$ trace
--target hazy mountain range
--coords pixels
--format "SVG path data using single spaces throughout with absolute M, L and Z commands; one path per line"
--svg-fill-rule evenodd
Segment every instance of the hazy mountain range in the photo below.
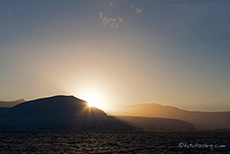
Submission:
M 130 116 L 147 117 L 151 117 L 168 118 L 181 120 L 189 122 L 194 124 L 197 129 L 221 129 L 230 128 L 230 114 L 228 111 L 224 112 L 209 112 L 189 111 L 183 110 L 175 107 L 169 106 L 164 106 L 159 104 L 154 103 L 150 104 L 146 104 L 126 105 L 119 105 L 115 107 L 120 109 L 115 111 L 117 112 L 113 112 L 112 115 L 121 115 Z
M 87 130 L 114 130 L 120 129 L 125 130 L 129 129 L 166 130 L 193 130 L 196 128 L 190 123 L 185 121 L 167 118 L 146 118 L 140 117 L 118 116 L 109 116 L 103 111 L 94 107 L 88 107 L 87 102 L 83 100 L 76 98 L 72 96 L 55 96 L 53 97 L 45 98 L 29 101 L 24 102 L 12 107 L 6 107 L 0 108 L 0 130 L 18 130 L 51 129 L 64 129 Z
M 23 99 L 18 99 L 20 100 L 12 101 L 0 101 L 0 107 L 12 107 L 18 104 L 25 102 L 25 100 Z

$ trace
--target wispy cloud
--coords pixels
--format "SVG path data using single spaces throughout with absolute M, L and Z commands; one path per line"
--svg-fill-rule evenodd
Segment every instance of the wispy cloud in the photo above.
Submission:
M 142 10 L 133 5 L 131 5 L 130 8 L 134 10 L 136 14 L 138 14 L 142 13 Z
M 114 4 L 116 0 L 109 0 L 108 3 L 110 7 L 114 7 Z
M 118 28 L 120 23 L 123 23 L 123 19 L 119 16 L 115 17 L 109 17 L 104 13 L 100 11 L 99 14 L 99 16 L 101 20 L 104 27 L 107 27 L 108 26 L 112 28 Z
M 106 0 L 102 1 L 105 6 L 104 10 L 102 12 L 102 10 L 98 12 L 99 14 L 99 18 L 100 18 L 102 23 L 104 27 L 117 28 L 118 28 L 121 23 L 123 23 L 124 20 L 123 19 L 117 11 L 118 9 L 116 5 L 117 0 Z M 137 7 L 133 4 L 129 4 L 125 7 L 132 9 L 132 11 L 136 14 L 140 14 L 144 11 L 143 10 Z

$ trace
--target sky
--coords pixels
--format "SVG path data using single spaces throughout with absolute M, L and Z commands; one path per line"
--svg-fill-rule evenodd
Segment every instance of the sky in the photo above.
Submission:
M 211 111 L 225 111 L 230 109 L 230 24 L 230 11 L 229 7 L 230 1 L 226 0 L 219 1 L 213 0 L 116 0 L 0 0 L 0 100 L 8 101 L 22 98 L 28 100 L 56 95 L 72 95 L 87 100 L 97 101 L 98 107 L 107 110 L 113 105 L 120 104 L 126 104 L 155 103 L 173 106 L 188 110 Z

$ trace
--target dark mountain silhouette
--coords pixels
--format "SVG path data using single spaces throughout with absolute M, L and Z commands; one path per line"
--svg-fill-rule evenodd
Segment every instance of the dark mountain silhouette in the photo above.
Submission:
M 115 107 L 121 109 L 116 112 L 110 114 L 113 115 L 122 115 L 129 116 L 150 117 L 167 118 L 174 119 L 183 120 L 194 124 L 197 129 L 215 129 L 230 128 L 230 122 L 228 116 L 228 112 L 207 112 L 189 111 L 183 110 L 175 107 L 169 106 L 165 106 L 158 104 L 152 103 L 154 104 L 146 104 L 126 105 L 119 105 Z
M 12 101 L 0 101 L 0 107 L 12 107 L 18 104 L 25 102 L 25 100 L 23 99 L 18 99 L 20 100 Z
M 170 119 L 165 119 L 129 117 L 115 117 L 109 116 L 103 111 L 94 107 L 88 107 L 87 102 L 83 100 L 76 98 L 72 96 L 55 96 L 53 97 L 45 98 L 29 101 L 22 103 L 10 108 L 0 108 L 0 130 L 18 130 L 51 129 L 64 129 L 87 130 L 100 130 L 129 129 L 161 129 L 170 130 L 174 129 L 181 130 L 194 130 L 195 128 L 192 124 L 188 123 L 188 122 Z
M 3 112 L 3 116 L 8 118 L 24 118 L 28 117 L 32 118 L 43 117 L 49 118 L 52 117 L 62 117 L 62 118 L 70 116 L 75 117 L 81 116 L 81 118 L 105 117 L 107 115 L 103 111 L 93 107 L 89 108 L 86 101 L 81 100 L 72 96 L 53 96 L 55 97 L 45 98 L 39 99 L 26 102 L 19 104 L 13 107 L 8 109 Z
M 113 117 L 107 116 L 105 112 L 99 109 L 92 107 L 88 107 L 87 102 L 83 100 L 76 98 L 72 96 L 53 96 L 55 97 L 44 98 L 30 101 L 22 103 L 10 108 L 0 108 L 0 129 L 22 130 L 33 129 L 75 129 L 80 130 L 103 129 L 129 129 L 132 127 L 128 125 Z

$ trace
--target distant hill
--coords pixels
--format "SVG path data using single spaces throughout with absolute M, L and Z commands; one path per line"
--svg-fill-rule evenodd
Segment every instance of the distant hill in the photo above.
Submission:
M 116 116 L 116 118 L 134 127 L 139 128 L 143 130 L 178 130 L 182 131 L 191 130 L 196 130 L 196 129 L 193 124 L 185 121 L 173 119 L 161 118 L 152 118 L 142 117 L 124 116 Z
M 23 99 L 18 99 L 20 100 L 12 101 L 0 101 L 0 107 L 12 107 L 18 104 L 25 102 L 25 100 Z
M 192 124 L 184 121 L 172 119 L 152 118 L 128 117 L 117 117 L 109 116 L 103 111 L 94 107 L 88 107 L 87 102 L 83 100 L 76 98 L 72 96 L 55 96 L 53 97 L 45 98 L 24 102 L 15 106 L 8 108 L 0 108 L 0 130 L 40 130 L 47 129 L 51 130 L 62 129 L 87 130 L 116 130 L 120 129 L 125 130 L 129 129 L 160 130 L 194 130 L 195 128 Z
M 152 117 L 165 118 L 176 119 L 186 121 L 194 124 L 196 128 L 201 129 L 217 129 L 230 128 L 230 116 L 228 112 L 206 112 L 190 111 L 182 110 L 178 108 L 170 106 L 165 106 L 158 104 L 153 103 L 151 104 L 146 104 L 126 105 L 119 105 L 115 107 L 120 109 L 115 112 L 111 113 L 111 115 L 135 116 L 144 117 Z

